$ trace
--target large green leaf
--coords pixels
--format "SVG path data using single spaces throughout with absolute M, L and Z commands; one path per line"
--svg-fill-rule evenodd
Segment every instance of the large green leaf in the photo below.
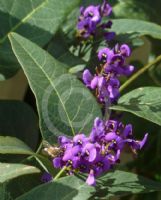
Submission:
M 32 155 L 34 153 L 25 143 L 18 139 L 13 137 L 6 136 L 4 137 L 5 136 L 0 136 L 0 154 L 27 154 Z
M 122 171 L 116 170 L 116 171 L 108 173 L 99 179 L 99 182 L 96 194 L 93 195 L 96 197 L 98 197 L 98 199 L 101 199 L 102 196 L 104 199 L 108 199 L 113 196 L 123 196 L 131 194 L 140 193 L 146 193 L 156 191 L 161 191 L 161 183 L 155 182 L 149 179 L 145 178 L 141 176 L 135 175 L 137 174 Z
M 21 164 L 16 164 L 4 163 L 0 163 L 0 169 L 1 173 L 0 178 L 0 183 L 2 183 L 9 180 L 22 175 L 27 174 L 35 173 L 39 173 L 41 171 L 37 168 L 32 166 Z
M 118 18 L 122 18 L 137 19 L 146 20 L 146 21 L 150 20 L 151 15 L 156 17 L 157 15 L 154 9 L 147 4 L 146 4 L 143 2 L 135 0 L 122 0 L 124 1 L 119 1 L 113 8 L 114 15 Z
M 161 26 L 157 25 L 157 24 L 140 20 L 132 19 L 117 19 L 113 20 L 113 25 L 111 30 L 115 32 L 117 33 L 115 34 L 128 34 L 135 33 L 139 36 L 147 35 L 157 39 L 161 39 Z
M 138 116 L 153 122 L 159 125 L 161 125 L 161 88 L 159 87 L 142 87 L 144 88 L 139 88 L 132 91 L 124 95 L 119 99 L 118 104 L 118 105 L 110 107 L 112 108 L 110 109 L 122 111 L 126 111 L 134 114 Z
M 33 0 L 35 1 L 29 0 L 0 0 L 0 19 L 1 23 L 0 36 L 0 58 L 1 62 L 0 67 L 0 71 L 4 76 L 4 78 L 12 76 L 17 70 L 19 66 L 12 52 L 7 36 L 12 31 L 20 33 L 24 36 L 42 46 L 48 43 L 51 38 L 72 8 L 76 6 L 79 2 L 79 0 L 71 0 L 70 3 L 68 1 L 64 0 L 59 1 L 55 0 Z
M 0 135 L 6 136 L 10 136 L 15 137 L 21 140 L 34 150 L 37 148 L 39 137 L 38 117 L 37 116 L 31 107 L 25 103 L 21 101 L 11 100 L 0 100 Z
M 44 184 L 35 188 L 27 193 L 16 199 L 17 200 L 38 200 L 36 199 L 43 200 L 53 199 L 56 200 L 86 200 L 93 194 L 91 193 L 95 191 L 94 187 L 90 187 L 83 181 L 74 176 L 67 176 L 69 177 L 65 177 L 58 180 L 50 183 Z
M 83 132 L 86 134 L 88 134 L 92 127 L 93 121 L 96 116 L 101 116 L 100 109 L 95 99 L 91 94 L 80 81 L 76 79 L 76 77 L 67 73 L 67 66 L 60 63 L 39 47 L 33 43 L 19 35 L 15 33 L 9 35 L 13 50 L 27 77 L 30 85 L 36 97 L 40 117 L 40 121 L 43 137 L 49 140 L 52 139 L 56 139 L 55 137 L 61 134 L 72 135 L 78 132 Z
M 71 200 L 104 199 L 108 199 L 113 196 L 124 196 L 129 194 L 142 193 L 146 193 L 156 191 L 161 191 L 161 184 L 150 180 L 141 176 L 132 173 L 115 170 L 117 171 L 108 173 L 102 177 L 98 178 L 96 187 L 91 187 L 86 184 L 84 180 L 78 178 L 73 176 L 65 177 L 52 182 L 37 187 L 33 189 L 27 193 L 16 199 L 19 200 L 28 200 L 32 199 L 33 200 L 37 199 L 42 200 L 52 199 L 57 200 Z

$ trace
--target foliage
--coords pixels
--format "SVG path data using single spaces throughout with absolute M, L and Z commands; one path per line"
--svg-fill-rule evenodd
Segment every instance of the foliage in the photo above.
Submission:
M 138 0 L 109 1 L 113 6 L 113 13 L 111 19 L 113 24 L 110 30 L 116 32 L 116 37 L 108 42 L 101 36 L 107 31 L 101 32 L 100 28 L 96 37 L 89 37 L 89 40 L 78 37 L 77 22 L 80 6 L 87 6 L 91 4 L 98 5 L 101 1 L 87 1 L 73 0 L 69 2 L 64 0 L 59 1 L 55 0 L 0 0 L 0 19 L 1 23 L 0 38 L 0 80 L 5 82 L 9 78 L 13 77 L 19 70 L 23 70 L 28 82 L 28 92 L 22 101 L 2 99 L 0 101 L 0 164 L 0 199 L 13 200 L 11 199 L 23 200 L 46 199 L 65 200 L 110 199 L 114 196 L 126 198 L 134 194 L 133 199 L 155 199 L 159 200 L 161 188 L 161 171 L 160 167 L 161 159 L 161 87 L 161 69 L 159 64 L 161 60 L 160 54 L 161 26 L 159 19 L 160 15 L 160 4 L 159 0 L 154 4 L 149 0 L 145 3 Z M 149 132 L 148 144 L 136 159 L 129 160 L 113 170 L 98 177 L 96 187 L 88 186 L 85 181 L 88 175 L 74 172 L 74 176 L 65 176 L 63 170 L 54 169 L 50 158 L 42 153 L 44 139 L 55 147 L 59 136 L 73 137 L 77 133 L 85 133 L 86 137 L 90 135 L 94 119 L 98 117 L 102 119 L 107 118 L 111 114 L 112 118 L 121 116 L 124 122 L 133 124 L 137 136 L 141 138 L 141 132 Z M 82 77 L 82 69 L 87 68 L 94 74 L 95 67 L 99 65 L 97 54 L 105 45 L 111 48 L 117 43 L 123 44 L 128 43 L 137 52 L 139 48 L 143 48 L 145 37 L 149 42 L 151 46 L 150 52 L 142 52 L 147 59 L 144 63 L 139 64 L 140 60 L 138 56 L 133 59 L 128 58 L 127 63 L 133 62 L 136 67 L 133 76 L 121 78 L 120 96 L 117 103 L 115 101 L 110 104 L 100 103 L 98 92 L 95 99 L 95 93 L 83 84 Z M 54 177 L 51 182 L 42 184 L 41 177 L 44 172 L 48 172 Z M 26 99 L 29 92 L 32 96 L 31 100 Z M 150 193 L 148 197 L 145 193 Z

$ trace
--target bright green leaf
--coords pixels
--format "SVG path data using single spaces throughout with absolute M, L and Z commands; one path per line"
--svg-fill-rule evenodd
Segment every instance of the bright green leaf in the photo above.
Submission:
M 0 136 L 0 154 L 25 154 L 30 155 L 34 153 L 25 143 L 18 139 L 13 137 L 5 136 Z
M 157 39 L 161 39 L 161 26 L 157 25 L 157 24 L 140 20 L 132 19 L 116 19 L 111 21 L 113 21 L 112 29 L 111 30 L 115 32 L 117 33 L 115 34 L 128 34 L 135 33 L 139 36 L 147 35 Z
M 0 163 L 0 169 L 1 173 L 0 178 L 0 183 L 2 183 L 9 180 L 22 175 L 34 173 L 38 173 L 41 171 L 37 168 L 32 166 L 21 164 L 16 164 L 4 163 Z
M 95 99 L 91 94 L 87 88 L 74 76 L 67 73 L 67 67 L 53 58 L 46 52 L 28 40 L 19 35 L 15 33 L 9 35 L 13 50 L 27 77 L 30 85 L 36 97 L 40 118 L 40 124 L 44 138 L 53 140 L 57 138 L 57 136 L 61 134 L 72 135 L 79 132 L 82 133 L 89 134 L 93 123 L 93 121 L 96 116 L 101 116 L 101 112 L 99 107 Z
M 146 119 L 159 125 L 161 125 L 161 88 L 157 87 L 142 87 L 144 88 L 139 88 L 132 91 L 124 95 L 119 99 L 118 104 L 118 105 L 110 107 L 112 108 L 110 109 L 122 111 L 126 111 L 134 114 L 145 119 Z

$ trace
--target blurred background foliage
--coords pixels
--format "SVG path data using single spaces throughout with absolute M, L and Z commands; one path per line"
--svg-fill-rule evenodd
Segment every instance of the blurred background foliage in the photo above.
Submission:
M 137 138 L 142 138 L 145 132 L 149 132 L 149 138 L 147 146 L 143 151 L 139 153 L 138 157 L 134 159 L 130 156 L 127 160 L 125 157 L 128 156 L 128 150 L 125 154 L 123 159 L 126 160 L 120 167 L 122 169 L 127 169 L 135 172 L 139 174 L 161 182 L 161 127 L 145 120 L 128 113 L 124 113 L 122 116 L 124 122 L 133 124 L 135 134 Z M 87 66 L 94 69 L 97 62 L 94 58 L 96 56 L 96 52 L 103 44 L 101 40 L 92 45 L 92 49 L 88 50 L 85 55 L 81 55 L 78 59 L 79 50 L 77 47 L 77 41 L 75 41 L 75 31 L 73 28 L 76 24 L 76 18 L 79 14 L 77 6 L 65 19 L 63 25 L 59 29 L 56 34 L 44 47 L 47 51 L 59 60 L 72 66 L 71 72 L 80 75 L 83 68 Z M 153 1 L 149 0 L 142 1 L 138 0 L 109 0 L 109 2 L 113 7 L 113 13 L 112 18 L 115 19 L 126 18 L 143 20 L 156 23 L 161 25 L 161 1 L 157 0 Z M 12 120 L 15 118 L 15 121 L 12 121 L 16 129 L 16 124 L 21 123 L 22 126 L 26 126 L 24 122 L 28 121 L 27 126 L 28 128 L 23 136 L 20 134 L 21 128 L 16 136 L 25 141 L 28 145 L 34 149 L 37 148 L 41 138 L 40 132 L 38 130 L 38 123 L 35 114 L 37 111 L 34 97 L 29 87 L 26 87 L 26 79 L 22 73 L 21 83 L 13 81 L 14 87 L 24 84 L 22 89 L 17 91 L 18 97 L 12 98 L 11 94 L 8 99 L 24 100 L 28 104 L 34 109 L 35 113 L 33 114 L 29 107 L 25 105 L 21 105 L 26 115 L 27 120 L 18 116 L 19 121 L 17 122 L 15 117 L 14 116 L 14 109 L 12 112 Z M 161 41 L 147 36 L 145 36 L 140 38 L 134 33 L 130 35 L 124 35 L 117 37 L 114 43 L 118 41 L 122 43 L 130 41 L 132 47 L 134 51 L 130 60 L 128 60 L 136 66 L 137 70 L 144 66 L 145 64 L 154 59 L 161 53 Z M 6 190 L 5 196 L 7 195 L 6 200 L 14 198 L 26 191 L 39 184 L 40 176 L 38 175 L 29 175 L 26 182 L 26 176 L 20 177 L 0 187 L 0 189 Z M 135 88 L 142 86 L 161 86 L 161 65 L 151 67 L 151 69 L 142 75 L 130 86 L 122 93 L 130 91 Z M 136 195 L 121 198 L 124 200 L 143 200 L 141 199 L 150 200 L 152 199 L 157 200 L 161 200 L 161 193 L 157 192 L 153 193 Z M 99 0 L 85 0 L 80 3 L 88 6 L 91 2 L 95 4 L 102 2 Z M 21 159 L 23 163 L 28 163 L 28 159 L 24 160 L 24 157 L 19 159 Z M 0 131 L 5 135 L 7 131 L 6 129 Z M 10 157 L 6 158 L 8 162 L 14 159 Z M 34 160 L 30 160 L 35 166 L 37 165 Z M 4 95 L 1 95 L 0 99 L 4 99 Z M 27 131 L 31 132 L 31 135 L 27 135 Z M 6 102 L 5 106 L 10 110 Z M 33 134 L 36 135 L 33 142 Z M 0 87 L 5 83 L 1 82 Z M 29 115 L 33 115 L 33 119 Z M 5 94 L 5 100 L 7 95 Z M 15 133 L 11 133 L 12 136 Z M 5 197 L 1 198 L 5 200 Z

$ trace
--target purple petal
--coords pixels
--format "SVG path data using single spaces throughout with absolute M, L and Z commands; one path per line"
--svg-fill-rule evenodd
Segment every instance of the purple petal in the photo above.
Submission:
M 140 141 L 139 146 L 140 144 L 140 149 L 144 146 L 147 140 L 148 136 L 148 134 L 145 134 L 145 135 L 142 141 Z
M 112 7 L 105 1 L 107 0 L 104 0 L 103 5 L 102 3 L 101 11 L 103 16 L 109 16 L 112 12 Z
M 98 76 L 95 76 L 91 82 L 91 86 L 90 84 L 91 88 L 91 89 L 95 89 L 97 87 L 98 81 Z
M 48 182 L 50 182 L 52 179 L 52 177 L 50 173 L 46 172 L 44 172 L 41 178 L 41 181 L 45 183 Z
M 123 132 L 123 136 L 126 138 L 130 136 L 132 136 L 132 126 L 133 125 L 129 124 L 127 125 L 126 125 Z
M 98 52 L 98 58 L 100 61 L 103 60 L 107 61 L 107 59 L 110 53 L 111 53 L 109 48 L 103 48 L 104 49 L 100 49 Z
M 105 32 L 104 34 L 105 40 L 109 41 L 113 40 L 116 35 L 116 33 L 114 32 Z
M 86 86 L 90 86 L 91 82 L 93 78 L 93 77 L 88 69 L 86 69 L 83 73 L 83 80 L 86 85 Z
M 71 150 L 73 156 L 75 156 L 81 151 L 81 147 L 78 145 L 76 146 L 74 146 Z
M 72 141 L 68 138 L 64 136 L 59 136 L 58 138 L 58 142 L 60 145 L 64 145 L 63 144 L 71 142 Z
M 87 137 L 83 134 L 79 134 L 75 136 L 74 135 L 73 142 L 77 144 L 78 143 L 83 143 L 84 139 L 85 141 Z
M 96 148 L 92 148 L 94 149 L 91 149 L 89 155 L 89 160 L 88 158 L 89 162 L 93 162 L 95 160 L 97 153 Z
M 99 10 L 99 6 L 95 6 L 91 5 L 92 6 L 89 6 L 85 9 L 84 14 L 85 19 L 86 18 L 90 18 L 91 20 L 92 21 L 96 23 L 99 23 L 101 19 L 100 13 Z
M 100 88 L 104 87 L 104 86 L 106 82 L 105 78 L 102 76 L 103 77 L 99 77 L 98 82 L 98 87 Z
M 135 66 L 129 65 L 125 66 L 123 66 L 123 73 L 126 77 L 127 76 L 131 75 L 134 71 L 135 68 L 133 67 Z
M 61 168 L 61 158 L 59 157 L 57 157 L 53 159 L 53 164 L 55 168 Z
M 66 150 L 62 159 L 64 161 L 72 160 L 73 159 L 73 155 L 71 149 L 67 149 L 69 150 Z
M 122 55 L 126 57 L 129 57 L 131 53 L 131 51 L 128 45 L 126 44 L 124 44 L 120 46 L 120 50 Z
M 106 142 L 107 141 L 111 141 L 116 139 L 118 137 L 115 132 L 112 132 L 108 133 L 105 137 Z
M 91 170 L 86 181 L 87 184 L 93 186 L 95 186 L 96 183 L 94 174 L 93 170 Z

